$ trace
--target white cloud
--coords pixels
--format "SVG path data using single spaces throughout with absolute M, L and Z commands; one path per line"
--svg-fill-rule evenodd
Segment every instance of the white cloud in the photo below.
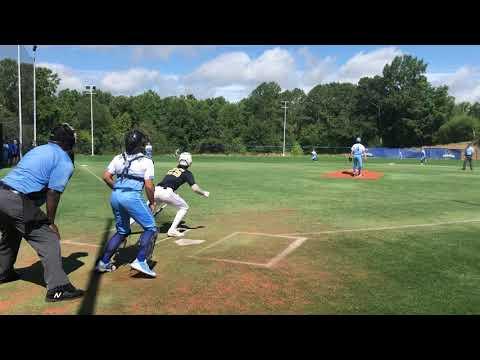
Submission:
M 360 78 L 367 76 L 374 76 L 382 73 L 384 66 L 392 61 L 397 56 L 402 56 L 402 51 L 395 47 L 385 47 L 369 52 L 359 52 L 351 58 L 343 65 L 340 68 L 338 72 L 334 77 L 335 81 L 357 83 Z
M 448 85 L 450 95 L 455 96 L 457 102 L 467 101 L 472 102 L 480 101 L 480 69 L 469 66 L 463 66 L 453 73 L 431 73 L 427 74 L 428 79 L 436 86 L 443 85 Z
M 75 89 L 80 90 L 85 83 L 83 82 L 81 78 L 73 69 L 62 64 L 56 63 L 49 63 L 43 62 L 38 64 L 38 66 L 47 68 L 58 74 L 60 81 L 59 85 L 58 90 L 67 89 Z
M 293 56 L 286 50 L 280 48 L 268 49 L 256 59 L 252 59 L 249 55 L 244 52 L 233 52 L 225 53 L 201 65 L 191 73 L 183 77 L 183 80 L 188 87 L 195 90 L 194 95 L 200 98 L 208 97 L 212 92 L 216 96 L 221 96 L 237 101 L 239 96 L 245 96 L 256 86 L 262 82 L 276 81 L 282 88 L 288 88 L 295 87 L 298 83 L 298 74 Z
M 188 56 L 192 56 L 197 55 L 198 51 L 210 48 L 214 48 L 216 46 L 206 45 L 140 45 L 136 46 L 133 46 L 133 58 L 137 61 L 143 58 L 158 58 L 164 60 L 168 60 L 171 55 L 175 52 L 178 52 Z
M 301 47 L 298 52 L 300 55 L 304 57 L 306 63 L 306 67 L 301 76 L 302 88 L 306 89 L 310 89 L 314 86 L 318 84 L 326 82 L 328 78 L 332 76 L 335 71 L 335 58 L 328 56 L 322 59 L 318 59 L 313 56 L 310 51 L 307 47 Z
M 110 72 L 105 74 L 100 81 L 100 88 L 113 94 L 117 95 L 119 94 L 134 95 L 150 89 L 154 90 L 162 96 L 167 96 L 179 94 L 182 92 L 178 76 L 174 75 L 165 75 L 156 70 L 151 70 L 143 68 L 133 68 L 125 71 Z

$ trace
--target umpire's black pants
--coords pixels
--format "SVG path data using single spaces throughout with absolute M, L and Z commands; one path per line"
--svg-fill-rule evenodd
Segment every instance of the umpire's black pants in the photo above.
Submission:
M 26 225 L 24 219 L 24 202 L 21 195 L 15 193 L 9 190 L 0 188 L 0 229 L 1 233 L 0 242 L 0 279 L 5 278 L 11 272 L 16 261 L 22 237 L 34 248 L 41 260 L 44 270 L 44 279 L 47 286 L 47 290 L 70 283 L 68 278 L 62 267 L 62 262 L 59 238 L 45 223 Z
M 471 170 L 473 170 L 472 163 L 472 156 L 465 156 L 465 159 L 463 165 L 463 170 L 467 169 L 466 168 L 467 163 L 468 161 Z

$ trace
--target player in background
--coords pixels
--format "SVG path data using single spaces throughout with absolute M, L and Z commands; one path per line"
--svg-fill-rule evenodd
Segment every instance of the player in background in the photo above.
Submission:
M 154 197 L 157 204 L 164 203 L 173 206 L 178 209 L 175 217 L 167 233 L 168 236 L 177 237 L 184 236 L 177 228 L 180 223 L 185 216 L 189 208 L 189 207 L 185 200 L 175 193 L 178 188 L 186 182 L 190 185 L 192 190 L 196 193 L 203 196 L 208 197 L 210 193 L 201 189 L 195 182 L 193 174 L 188 169 L 192 163 L 192 157 L 190 153 L 184 152 L 179 155 L 177 167 L 169 170 L 161 182 L 156 185 Z
M 317 161 L 318 159 L 317 153 L 314 148 L 311 153 L 312 157 L 313 162 L 314 161 Z
M 426 152 L 424 147 L 422 147 L 421 153 L 421 157 L 420 162 L 421 160 L 421 165 L 426 165 Z
M 146 136 L 138 130 L 134 130 L 127 133 L 125 137 L 125 146 L 126 152 L 114 157 L 104 172 L 103 179 L 108 186 L 112 189 L 111 204 L 116 223 L 116 232 L 107 244 L 105 250 L 96 267 L 97 272 L 112 272 L 117 268 L 111 261 L 112 256 L 131 233 L 130 218 L 134 218 L 137 223 L 141 225 L 144 231 L 139 240 L 140 247 L 136 259 L 129 265 L 134 269 L 152 277 L 157 276 L 150 268 L 147 261 L 153 249 L 157 233 L 155 221 L 152 213 L 155 208 L 154 193 L 155 189 L 153 181 L 154 177 L 154 165 L 152 160 L 145 156 L 141 151 L 145 148 Z M 150 210 L 145 202 L 142 193 L 144 188 L 150 204 Z
M 351 150 L 351 154 L 353 158 L 353 176 L 362 176 L 362 157 L 366 157 L 366 151 L 365 147 L 361 144 L 361 140 L 359 137 L 356 139 L 356 143 L 352 146 Z
M 145 152 L 146 156 L 150 159 L 152 159 L 153 154 L 153 150 L 152 146 L 150 142 L 147 142 L 147 145 L 145 147 Z
M 471 171 L 473 171 L 472 163 L 472 159 L 474 152 L 473 143 L 469 143 L 465 149 L 464 151 L 465 159 L 464 161 L 462 170 L 466 170 L 466 167 L 468 161 Z

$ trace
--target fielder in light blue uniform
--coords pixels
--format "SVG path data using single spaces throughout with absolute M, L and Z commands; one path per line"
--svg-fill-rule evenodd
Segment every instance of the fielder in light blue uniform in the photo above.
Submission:
M 145 146 L 146 136 L 137 129 L 126 134 L 125 141 L 126 153 L 117 156 L 112 160 L 104 174 L 103 179 L 113 190 L 111 197 L 111 206 L 116 222 L 116 232 L 107 244 L 106 249 L 96 268 L 97 272 L 111 272 L 117 268 L 110 260 L 121 244 L 131 232 L 130 223 L 131 217 L 144 229 L 139 241 L 140 247 L 136 260 L 129 265 L 134 269 L 152 277 L 157 276 L 150 268 L 147 261 L 153 250 L 157 233 L 153 212 L 155 205 L 154 197 L 155 187 L 153 182 L 154 176 L 154 166 L 152 160 L 141 153 Z M 144 187 L 150 206 L 145 203 L 142 194 Z M 113 176 L 117 177 L 113 181 Z
M 426 153 L 425 148 L 422 147 L 421 154 L 421 164 L 424 165 L 426 164 Z
M 356 142 L 352 147 L 351 150 L 351 154 L 353 158 L 353 176 L 362 176 L 362 173 L 361 175 L 363 165 L 362 158 L 365 154 L 366 150 L 364 146 L 360 143 L 362 139 L 358 138 L 357 137 Z

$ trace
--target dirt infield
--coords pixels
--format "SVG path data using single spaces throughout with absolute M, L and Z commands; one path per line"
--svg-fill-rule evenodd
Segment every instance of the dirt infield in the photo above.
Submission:
M 365 170 L 362 172 L 362 176 L 355 176 L 354 178 L 352 170 L 341 170 L 339 171 L 329 172 L 323 175 L 323 177 L 332 178 L 352 179 L 359 180 L 377 180 L 385 175 L 381 172 L 370 171 Z

